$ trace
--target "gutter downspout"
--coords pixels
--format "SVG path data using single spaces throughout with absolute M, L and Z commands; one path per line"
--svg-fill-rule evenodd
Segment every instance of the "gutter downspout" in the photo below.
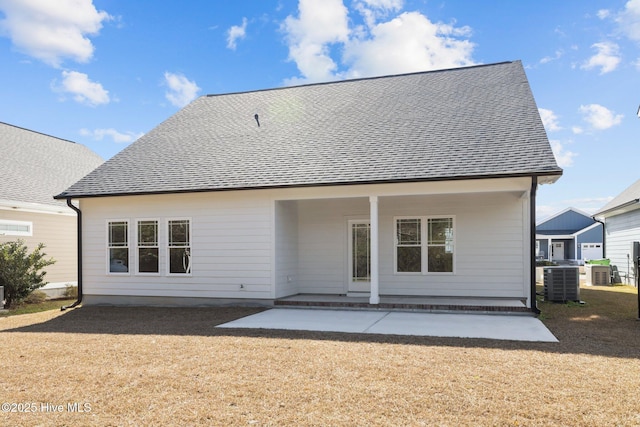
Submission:
M 597 222 L 601 224 L 602 224 L 602 259 L 606 258 L 606 236 L 605 225 L 604 221 L 597 220 L 595 216 L 592 216 L 592 219 Z
M 532 181 L 530 195 L 530 273 L 531 287 L 530 291 L 531 311 L 537 315 L 541 313 L 537 306 L 536 293 L 536 272 L 535 253 L 536 231 L 536 195 L 538 183 L 538 179 L 536 175 L 532 176 Z
M 78 296 L 76 301 L 70 305 L 61 307 L 61 312 L 69 308 L 74 308 L 80 304 L 81 304 L 83 295 L 82 288 L 82 215 L 81 210 L 71 203 L 71 198 L 68 197 L 66 200 L 68 206 L 77 213 L 77 274 L 78 292 Z

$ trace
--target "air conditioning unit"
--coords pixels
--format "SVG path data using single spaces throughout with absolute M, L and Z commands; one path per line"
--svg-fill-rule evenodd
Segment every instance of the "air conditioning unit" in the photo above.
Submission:
M 579 267 L 544 267 L 544 299 L 550 301 L 558 302 L 575 301 L 580 301 L 579 274 Z
M 610 280 L 611 272 L 609 266 L 587 264 L 585 267 L 586 277 L 586 284 L 589 286 L 603 286 L 610 285 Z

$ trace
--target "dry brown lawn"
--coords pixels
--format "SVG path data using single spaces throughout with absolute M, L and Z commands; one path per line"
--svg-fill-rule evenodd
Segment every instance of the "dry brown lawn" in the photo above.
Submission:
M 637 320 L 636 291 L 630 287 L 594 287 L 581 289 L 585 305 L 541 303 L 543 321 L 558 338 L 560 343 L 535 343 L 487 340 L 284 331 L 215 329 L 216 325 L 259 311 L 251 308 L 136 308 L 84 307 L 66 312 L 53 311 L 0 318 L 0 403 L 8 403 L 0 414 L 0 425 L 25 426 L 257 425 L 287 425 L 510 426 L 640 426 L 640 324 Z

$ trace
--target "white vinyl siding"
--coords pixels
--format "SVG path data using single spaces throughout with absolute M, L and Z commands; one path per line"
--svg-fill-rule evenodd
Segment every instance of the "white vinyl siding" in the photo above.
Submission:
M 380 295 L 477 296 L 527 298 L 530 291 L 527 269 L 528 201 L 520 192 L 503 192 L 499 193 L 384 197 L 379 197 L 380 263 Z M 367 218 L 369 214 L 368 197 L 330 200 L 298 200 L 299 260 L 299 293 L 345 293 L 348 276 L 347 237 L 347 219 Z M 453 217 L 455 222 L 454 250 L 455 254 L 455 273 L 421 274 L 396 274 L 395 269 L 395 218 L 430 217 Z
M 140 196 L 109 198 L 81 199 L 80 203 L 83 216 L 84 292 L 88 295 L 106 295 L 202 298 L 272 298 L 271 287 L 271 234 L 272 226 L 271 211 L 272 201 L 256 192 L 256 197 L 249 197 L 249 192 L 234 193 L 210 193 Z M 159 221 L 159 234 L 160 254 L 158 275 L 144 274 L 133 275 L 125 280 L 115 275 L 105 275 L 106 265 L 104 225 L 109 218 L 126 218 L 127 214 L 134 214 L 131 219 L 153 218 Z M 191 274 L 167 274 L 168 220 L 190 219 Z
M 121 297 L 154 296 L 172 305 L 170 298 L 269 299 L 299 293 L 344 294 L 348 292 L 349 268 L 349 221 L 369 219 L 369 194 L 379 194 L 379 282 L 381 295 L 406 295 L 527 298 L 530 294 L 528 237 L 529 213 L 527 192 L 531 180 L 513 180 L 381 185 L 194 193 L 80 199 L 83 216 L 84 291 L 87 296 Z M 427 218 L 446 217 L 455 219 L 455 274 L 395 274 L 394 255 L 395 218 L 406 218 Z M 105 234 L 106 221 L 114 218 L 128 219 L 132 225 L 136 219 L 153 218 L 159 221 L 159 275 L 137 274 L 125 278 L 107 274 Z M 167 275 L 167 220 L 190 219 L 190 243 L 192 258 L 192 274 Z M 418 194 L 422 191 L 432 191 L 427 195 L 395 195 L 395 191 Z
M 633 278 L 634 268 L 633 260 L 631 258 L 631 242 L 636 241 L 640 241 L 640 210 L 633 211 L 606 218 L 605 223 L 606 237 L 605 254 L 606 258 L 610 259 L 612 265 L 616 265 L 619 271 L 626 273 Z

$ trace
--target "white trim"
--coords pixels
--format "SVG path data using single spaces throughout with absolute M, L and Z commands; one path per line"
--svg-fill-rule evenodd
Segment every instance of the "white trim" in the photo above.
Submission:
M 531 185 L 531 177 L 505 179 L 501 178 L 494 178 L 467 180 L 452 180 L 420 182 L 355 185 L 340 185 L 296 188 L 268 189 L 259 189 L 254 191 L 274 191 L 273 196 L 276 201 L 293 200 L 324 199 L 332 199 L 368 197 L 374 192 L 378 197 L 393 196 L 448 195 L 474 193 L 519 192 L 526 191 Z
M 456 275 L 456 242 L 457 238 L 456 223 L 456 215 L 411 215 L 407 216 L 393 216 L 393 275 L 421 276 L 432 275 L 434 276 L 451 275 Z M 452 219 L 453 237 L 452 272 L 428 272 L 428 229 L 427 225 L 429 219 Z M 421 272 L 399 272 L 397 269 L 397 249 L 398 245 L 397 238 L 397 221 L 401 219 L 420 219 L 421 223 L 421 241 L 420 245 L 421 251 Z
M 193 258 L 192 254 L 193 244 L 193 222 L 191 217 L 167 217 L 164 222 L 166 233 L 165 249 L 166 261 L 166 277 L 192 277 L 193 273 Z M 171 273 L 170 270 L 171 267 L 169 239 L 170 239 L 169 232 L 169 221 L 188 221 L 189 227 L 189 239 L 188 246 L 184 246 L 189 248 L 189 261 L 187 271 L 186 273 Z M 182 246 L 176 246 L 179 247 L 184 247 Z
M 371 285 L 370 304 L 379 304 L 380 300 L 379 293 L 379 215 L 378 196 L 370 196 L 369 200 L 370 202 L 370 228 L 371 256 L 370 265 L 371 263 L 371 276 L 370 281 Z
M 133 220 L 135 229 L 134 232 L 133 246 L 134 248 L 134 275 L 139 276 L 161 276 L 161 265 L 160 258 L 162 243 L 161 237 L 162 223 L 159 218 L 136 218 Z M 158 272 L 139 272 L 139 247 L 138 242 L 139 234 L 138 230 L 139 222 L 143 221 L 155 221 L 157 224 L 157 233 L 156 240 L 158 252 Z
M 595 222 L 595 223 L 589 226 L 575 232 L 574 235 L 577 237 L 579 235 L 598 227 L 599 226 L 603 225 L 602 224 L 598 222 Z
M 276 242 L 277 230 L 276 224 L 278 220 L 277 215 L 277 200 L 270 200 L 270 213 L 271 217 L 270 234 L 270 268 L 271 266 L 270 279 L 271 283 L 270 290 L 270 297 L 275 300 L 278 289 L 276 289 L 278 285 L 277 280 L 277 260 L 280 255 L 277 251 L 278 247 Z M 241 287 L 242 291 L 246 289 L 246 287 Z
M 8 230 L 4 230 L 0 229 L 0 235 L 11 236 L 33 236 L 33 222 L 29 221 L 23 221 L 4 219 L 0 219 L 0 225 L 3 224 L 10 226 L 27 226 L 29 231 Z
M 106 227 L 105 228 L 106 237 L 105 242 L 105 246 L 107 250 L 105 254 L 106 256 L 106 274 L 110 276 L 127 276 L 131 275 L 131 232 L 130 219 L 121 218 L 119 219 L 107 219 L 105 223 Z M 127 241 L 128 259 L 127 272 L 112 272 L 111 269 L 110 249 L 113 247 L 110 244 L 110 231 L 109 227 L 110 223 L 115 223 L 118 222 L 125 222 L 127 225 Z
M 32 203 L 8 200 L 6 199 L 0 199 L 0 210 L 5 210 L 23 212 L 46 214 L 51 214 L 69 216 L 76 216 L 76 213 L 72 209 L 65 205 L 56 206 L 37 203 Z

